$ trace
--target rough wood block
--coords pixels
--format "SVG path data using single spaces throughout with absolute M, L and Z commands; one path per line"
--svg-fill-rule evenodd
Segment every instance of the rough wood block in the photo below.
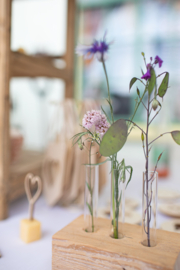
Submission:
M 180 250 L 180 235 L 177 233 L 173 233 L 161 230 L 157 230 L 157 246 L 149 248 L 141 245 L 141 226 L 128 224 L 125 224 L 125 238 L 116 240 L 109 236 L 110 228 L 110 220 L 99 218 L 99 230 L 95 233 L 86 233 L 83 229 L 83 216 L 81 216 L 53 236 L 52 243 L 52 269 L 55 270 L 75 269 L 80 270 L 89 269 L 93 270 L 106 269 L 115 269 L 130 270 L 134 269 L 151 270 L 151 269 L 166 270 L 173 270 Z

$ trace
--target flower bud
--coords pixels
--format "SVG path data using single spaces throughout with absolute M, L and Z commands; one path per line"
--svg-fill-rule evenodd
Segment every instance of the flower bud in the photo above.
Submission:
M 141 140 L 144 141 L 144 136 L 143 131 L 141 135 Z
M 158 158 L 158 162 L 159 161 L 163 153 L 161 153 Z
M 159 105 L 159 103 L 155 98 L 152 103 L 152 107 L 154 111 L 156 110 Z
M 84 148 L 82 143 L 80 142 L 78 142 L 78 146 L 80 150 L 84 150 L 82 149 Z
M 140 96 L 140 92 L 138 88 L 137 87 L 137 92 L 138 96 Z
M 141 52 L 141 54 L 144 58 L 145 55 L 144 52 Z

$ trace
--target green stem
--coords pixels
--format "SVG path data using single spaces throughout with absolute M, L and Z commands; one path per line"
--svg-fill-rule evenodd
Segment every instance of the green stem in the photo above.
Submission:
M 103 67 L 105 74 L 107 86 L 108 92 L 108 99 L 111 105 L 113 104 L 111 104 L 110 93 L 109 82 L 107 73 L 105 63 L 106 62 L 102 61 Z M 113 112 L 111 106 L 110 107 L 112 121 L 114 124 L 114 119 Z
M 145 89 L 141 98 L 140 99 L 140 100 L 137 106 L 136 107 L 132 117 L 130 120 L 131 121 L 133 121 L 135 115 L 138 109 L 140 104 L 141 104 L 141 100 L 142 101 L 147 90 L 145 86 Z M 130 124 L 128 128 L 130 128 L 131 125 Z
M 147 223 L 147 242 L 149 248 L 150 246 L 150 219 L 149 204 L 149 200 L 148 187 L 148 183 L 149 167 L 149 153 L 148 155 L 149 151 L 148 140 L 149 122 L 149 109 L 150 97 L 148 93 L 148 105 L 147 110 L 148 108 L 147 113 L 147 121 L 146 138 L 146 181 L 145 179 L 146 183 L 146 188 L 145 192 L 146 198 L 146 207 Z
M 115 194 L 114 181 L 115 183 L 114 178 L 114 158 L 113 161 L 111 163 L 111 167 L 112 177 L 111 182 L 112 180 L 111 186 L 112 184 L 111 190 L 112 188 L 112 207 L 113 221 L 112 219 L 113 225 L 113 230 L 114 238 L 116 239 L 118 238 L 117 229 L 116 222 L 115 207 Z
M 118 196 L 119 195 L 118 192 L 119 194 L 118 189 L 118 175 L 116 170 L 115 173 L 115 193 L 116 207 L 116 212 L 115 210 L 116 214 L 116 234 L 118 239 L 118 226 L 119 212 Z
M 90 171 L 89 180 L 90 184 L 89 182 L 90 189 L 91 201 L 91 205 L 92 219 L 92 232 L 94 232 L 94 223 L 93 208 L 93 192 L 91 182 L 91 149 L 93 141 L 91 141 L 89 153 L 89 157 Z
M 114 238 L 118 239 L 118 225 L 119 209 L 117 209 L 118 207 L 118 179 L 114 179 L 114 170 L 116 167 L 117 158 L 117 154 L 114 154 L 112 158 L 113 161 L 111 162 L 112 176 L 112 198 L 113 216 L 113 222 L 114 234 Z M 110 95 L 110 90 L 108 77 L 106 68 L 105 63 L 104 61 L 102 62 L 105 75 L 106 79 L 108 93 L 108 97 L 111 114 L 111 118 L 113 123 L 114 123 L 114 119 L 112 105 Z M 116 197 L 115 194 L 115 188 L 116 190 Z

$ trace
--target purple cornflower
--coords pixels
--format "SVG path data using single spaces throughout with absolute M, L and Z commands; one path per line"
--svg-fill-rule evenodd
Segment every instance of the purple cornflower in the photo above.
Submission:
M 75 50 L 77 54 L 82 55 L 87 59 L 89 59 L 93 57 L 95 55 L 99 61 L 103 62 L 104 61 L 107 59 L 107 53 L 109 49 L 109 45 L 113 42 L 108 43 L 105 41 L 106 35 L 106 33 L 105 33 L 102 42 L 101 40 L 99 41 L 96 40 L 92 43 L 93 44 L 88 46 L 84 45 L 78 45 Z
M 159 65 L 159 69 L 162 65 L 163 61 L 159 56 L 156 56 L 155 59 L 154 63 L 157 64 L 158 62 Z
M 147 72 L 140 78 L 142 79 L 149 80 L 147 79 L 151 78 L 150 68 L 149 70 L 148 68 Z
M 100 134 L 102 137 L 105 134 L 110 125 L 109 124 L 107 121 L 106 116 L 103 114 L 102 114 L 100 110 L 90 110 L 92 111 L 88 111 L 84 116 L 82 121 L 82 125 L 87 129 L 93 132 L 93 133 L 96 132 Z

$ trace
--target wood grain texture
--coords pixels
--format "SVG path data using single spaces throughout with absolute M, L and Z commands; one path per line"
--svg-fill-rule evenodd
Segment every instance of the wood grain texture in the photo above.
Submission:
M 56 68 L 53 64 L 53 60 L 55 59 L 48 57 L 32 56 L 23 54 L 18 52 L 11 52 L 11 63 L 10 76 L 13 77 L 34 77 L 43 76 L 53 78 L 60 78 L 68 82 L 68 81 L 72 79 L 73 75 L 72 71 L 68 70 L 67 68 L 63 69 L 60 69 Z
M 85 270 L 92 269 L 96 270 L 103 269 L 117 269 L 128 270 L 133 269 L 152 270 L 150 269 L 167 270 L 174 269 L 175 262 L 178 256 L 180 249 L 180 237 L 178 233 L 172 233 L 160 230 L 157 230 L 157 246 L 149 248 L 141 245 L 141 226 L 128 224 L 125 224 L 125 238 L 117 240 L 109 237 L 110 229 L 110 221 L 107 219 L 98 218 L 99 230 L 95 233 L 86 233 L 83 229 L 83 216 L 81 216 L 54 235 L 52 239 L 52 269 L 55 270 L 76 269 L 80 270 L 87 269 Z
M 0 220 L 7 218 L 8 214 L 8 198 L 9 170 L 10 150 L 9 127 L 9 111 L 10 107 L 9 96 L 9 76 L 10 54 L 10 36 L 11 14 L 11 0 L 0 0 Z

